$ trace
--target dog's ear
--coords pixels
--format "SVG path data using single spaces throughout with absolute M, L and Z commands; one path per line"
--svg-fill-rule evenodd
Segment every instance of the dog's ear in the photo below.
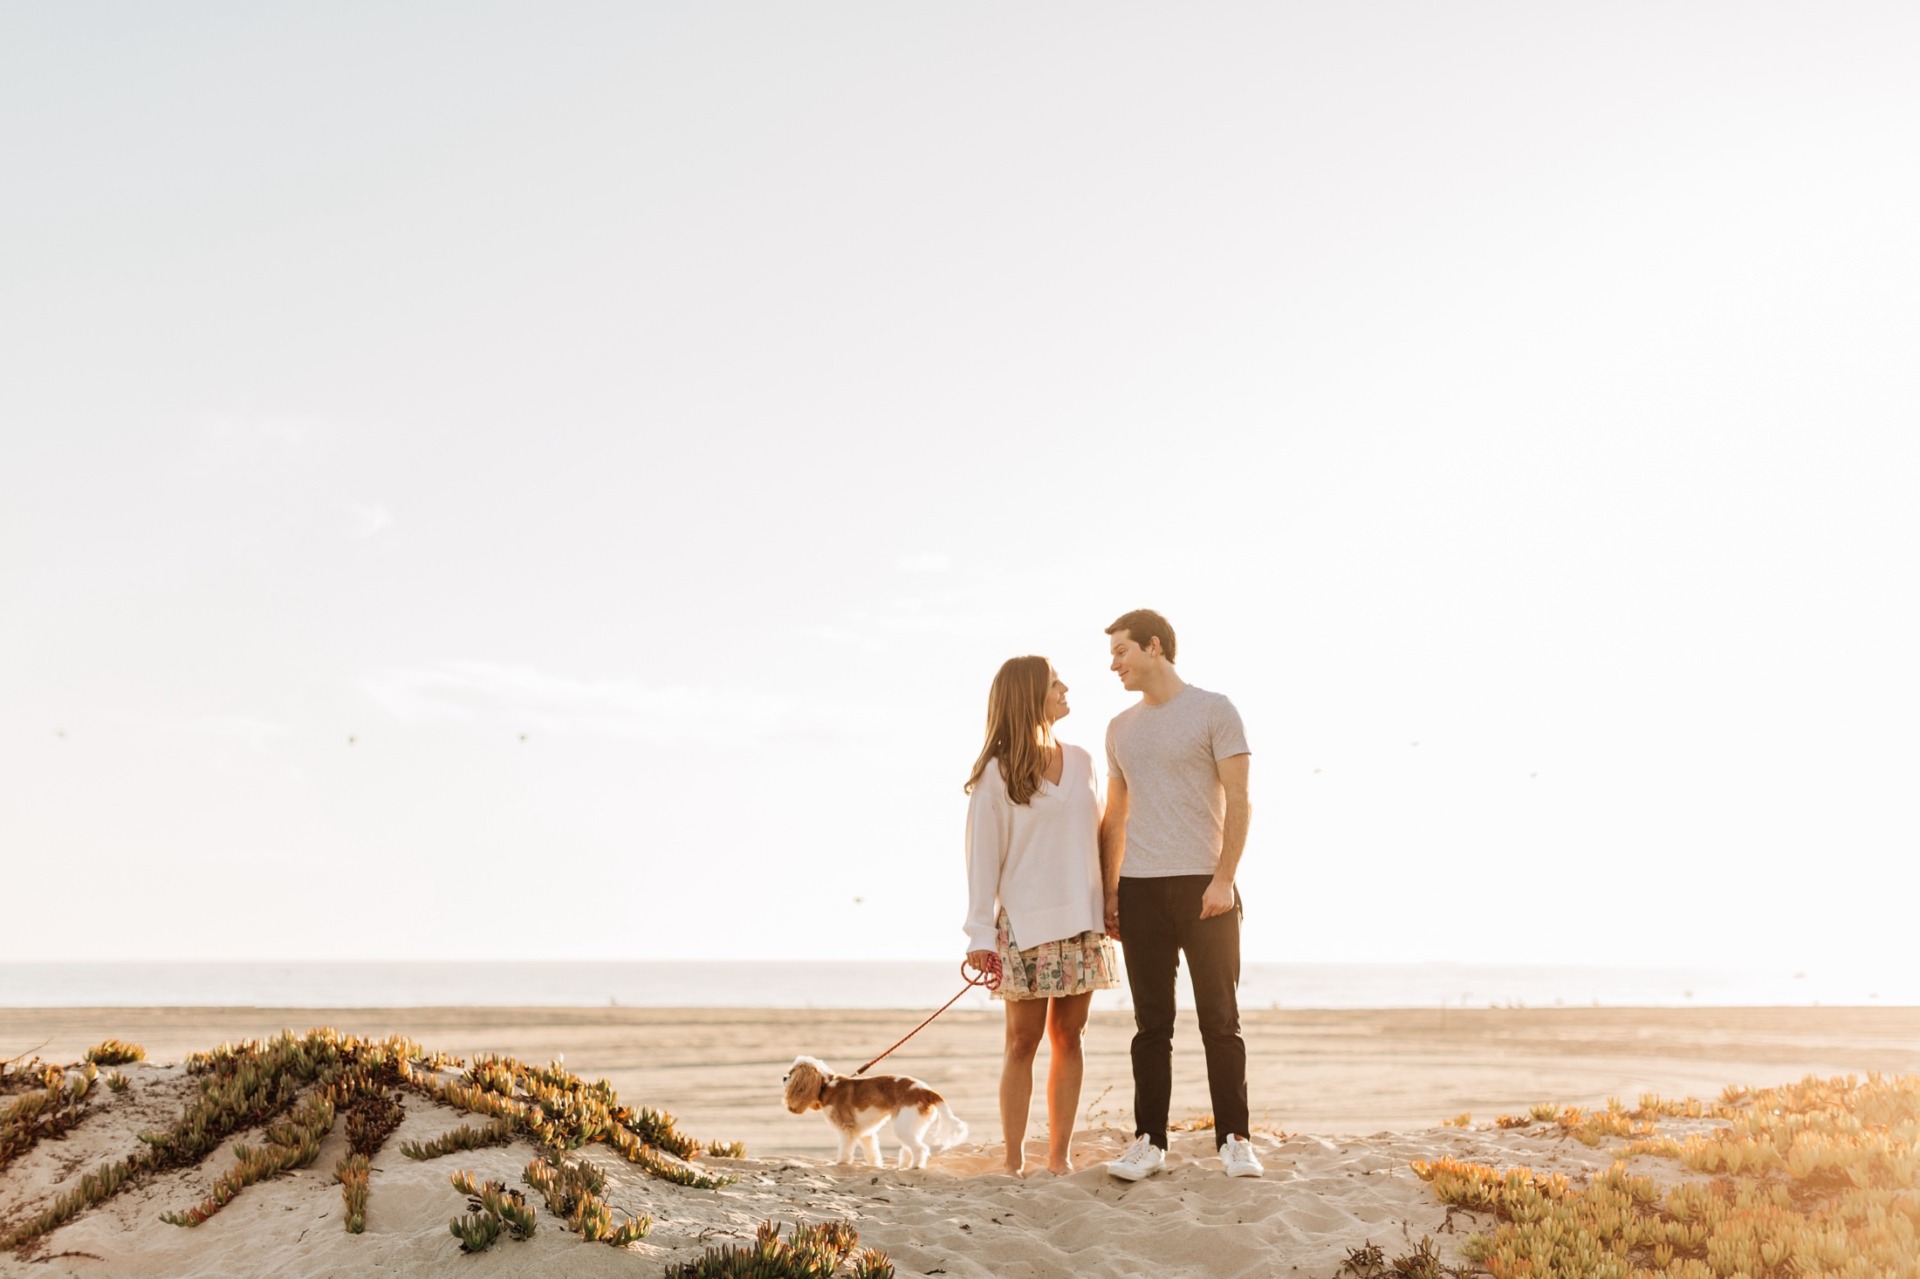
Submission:
M 788 1109 L 795 1114 L 802 1113 L 818 1103 L 825 1088 L 826 1079 L 813 1059 L 803 1057 L 797 1060 L 783 1079 L 785 1100 Z

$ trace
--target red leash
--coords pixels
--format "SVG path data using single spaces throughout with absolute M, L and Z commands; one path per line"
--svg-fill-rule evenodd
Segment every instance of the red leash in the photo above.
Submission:
M 896 1050 L 948 1009 L 972 988 L 982 986 L 991 991 L 999 989 L 1002 979 L 1001 965 L 997 955 L 991 957 L 984 969 L 976 967 L 970 959 L 962 960 L 961 971 L 966 983 L 951 999 L 890 1047 L 852 1073 L 858 1076 Z

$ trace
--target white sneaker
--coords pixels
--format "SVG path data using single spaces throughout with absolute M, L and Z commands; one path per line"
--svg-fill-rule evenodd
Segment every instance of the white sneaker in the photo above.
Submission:
M 1223 1169 L 1229 1177 L 1261 1177 L 1264 1172 L 1263 1166 L 1257 1158 L 1247 1138 L 1229 1135 L 1219 1151 Z
M 1152 1143 L 1150 1136 L 1143 1134 L 1138 1136 L 1119 1158 L 1107 1164 L 1107 1170 L 1112 1176 L 1129 1181 L 1138 1181 L 1158 1171 L 1166 1161 L 1164 1151 Z

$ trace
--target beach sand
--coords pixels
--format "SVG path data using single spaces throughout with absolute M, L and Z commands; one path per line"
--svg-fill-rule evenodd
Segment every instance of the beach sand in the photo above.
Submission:
M 1269 1172 L 1260 1180 L 1226 1180 L 1216 1166 L 1210 1131 L 1177 1132 L 1166 1172 L 1134 1185 L 1111 1180 L 1100 1167 L 1132 1134 L 1127 1013 L 1097 1013 L 1089 1031 L 1078 1171 L 1067 1177 L 998 1175 L 999 1012 L 949 1012 L 874 1070 L 918 1075 L 943 1091 L 973 1132 L 919 1173 L 830 1165 L 836 1142 L 820 1116 L 790 1117 L 779 1103 L 780 1075 L 801 1052 L 848 1072 L 913 1027 L 919 1012 L 605 1009 L 0 1009 L 0 1056 L 72 1061 L 110 1035 L 146 1046 L 148 1062 L 123 1068 L 134 1084 L 62 1140 L 44 1143 L 0 1173 L 0 1224 L 37 1211 L 87 1169 L 134 1148 L 137 1131 L 169 1122 L 192 1084 L 174 1062 L 223 1042 L 324 1025 L 364 1036 L 404 1035 L 459 1056 L 491 1051 L 609 1081 L 628 1104 L 669 1111 L 695 1139 L 745 1142 L 747 1159 L 704 1161 L 739 1178 L 725 1190 L 692 1190 L 647 1178 L 598 1149 L 616 1208 L 654 1215 L 653 1233 L 625 1252 L 581 1242 L 544 1214 L 535 1238 L 464 1258 L 445 1224 L 464 1204 L 445 1179 L 455 1167 L 515 1184 L 533 1149 L 523 1144 L 414 1162 L 397 1155 L 399 1141 L 432 1138 L 466 1118 L 409 1098 L 407 1120 L 375 1164 L 367 1234 L 346 1236 L 331 1170 L 345 1147 L 338 1126 L 311 1168 L 249 1189 L 210 1222 L 192 1231 L 161 1224 L 158 1213 L 195 1203 L 232 1157 L 223 1149 L 199 1168 L 155 1178 L 52 1234 L 30 1261 L 0 1257 L 0 1275 L 344 1275 L 382 1273 L 654 1275 L 715 1245 L 748 1240 L 758 1222 L 846 1218 L 906 1276 L 1336 1275 L 1351 1249 L 1375 1242 L 1392 1258 L 1430 1235 L 1445 1258 L 1486 1222 L 1442 1207 L 1408 1163 L 1443 1156 L 1584 1175 L 1613 1161 L 1608 1143 L 1591 1149 L 1545 1130 L 1460 1129 L 1441 1122 L 1469 1111 L 1478 1125 L 1541 1101 L 1590 1107 L 1647 1093 L 1714 1100 L 1726 1084 L 1775 1085 L 1813 1074 L 1920 1073 L 1920 1009 L 1538 1009 L 1247 1013 L 1255 1145 Z M 1208 1109 L 1202 1055 L 1188 1013 L 1175 1046 L 1174 1119 L 1189 1122 Z M 1029 1164 L 1044 1158 L 1044 1107 L 1035 1102 Z

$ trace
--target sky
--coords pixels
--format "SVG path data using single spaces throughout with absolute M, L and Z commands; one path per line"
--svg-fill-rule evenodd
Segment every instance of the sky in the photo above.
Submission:
M 65 4 L 0 8 L 0 554 L 0 959 L 935 959 L 962 953 L 964 779 L 980 744 L 988 682 L 1007 656 L 1046 654 L 1072 689 L 1062 737 L 1095 750 L 1128 697 L 1106 669 L 1106 624 L 1136 606 L 1170 616 L 1185 679 L 1233 698 L 1252 742 L 1253 826 L 1241 874 L 1247 960 L 1906 967 L 1920 882 L 1919 610 L 1920 11 L 1906 4 L 1468 4 Z

